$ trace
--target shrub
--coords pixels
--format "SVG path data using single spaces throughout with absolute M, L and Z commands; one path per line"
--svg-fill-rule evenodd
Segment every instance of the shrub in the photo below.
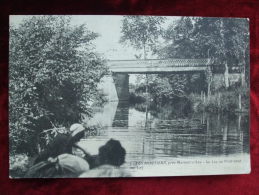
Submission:
M 10 176 L 14 178 L 21 177 L 23 177 L 27 170 L 28 170 L 29 166 L 29 159 L 27 155 L 25 154 L 20 154 L 16 155 L 10 155 L 9 159 L 10 165 L 9 169 L 10 173 Z
M 192 107 L 195 112 L 204 111 L 215 113 L 220 112 L 235 112 L 238 107 L 238 98 L 239 94 L 241 94 L 242 100 L 242 108 L 247 109 L 248 109 L 249 103 L 248 99 L 249 97 L 247 91 L 247 89 L 239 88 L 232 88 L 234 89 L 226 90 L 221 90 L 211 95 L 209 99 L 206 97 L 205 101 L 201 99 L 200 95 L 194 94 L 190 94 L 189 98 L 192 103 Z
M 106 70 L 104 60 L 93 51 L 92 42 L 98 35 L 88 30 L 84 25 L 78 26 L 73 26 L 70 22 L 71 18 L 67 16 L 34 16 L 26 19 L 18 26 L 10 26 L 9 76 L 10 80 L 9 84 L 10 98 L 9 110 L 10 116 L 10 151 L 16 151 L 33 154 L 34 152 L 27 147 L 35 148 L 39 133 L 44 129 L 68 125 L 79 120 L 80 113 L 90 114 L 90 108 L 89 103 L 91 99 L 95 99 L 97 89 L 97 85 Z

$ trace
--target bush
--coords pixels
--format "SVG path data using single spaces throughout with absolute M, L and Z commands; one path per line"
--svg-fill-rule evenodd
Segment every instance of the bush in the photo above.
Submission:
M 242 100 L 242 108 L 244 109 L 248 109 L 249 103 L 248 99 L 249 95 L 247 89 L 239 88 L 235 88 L 227 90 L 223 90 L 216 92 L 212 95 L 211 95 L 209 99 L 206 96 L 206 101 L 202 100 L 200 95 L 194 94 L 190 94 L 189 98 L 192 103 L 192 107 L 195 112 L 204 111 L 215 113 L 220 112 L 236 112 L 236 109 L 238 109 L 238 98 L 239 94 L 241 94 Z
M 238 107 L 238 96 L 234 93 L 236 92 L 230 91 L 232 92 L 228 92 L 222 93 L 222 95 L 220 105 L 220 110 L 221 110 L 225 112 L 235 112 L 235 111 Z
M 38 136 L 42 130 L 62 126 L 67 126 L 74 122 L 78 122 L 81 112 L 90 115 L 90 109 L 89 102 L 94 99 L 97 93 L 97 85 L 100 80 L 106 71 L 104 60 L 93 51 L 92 42 L 98 35 L 90 31 L 83 25 L 79 26 L 75 26 L 70 23 L 71 18 L 67 16 L 34 16 L 26 19 L 18 26 L 10 26 L 10 33 L 9 76 L 10 80 L 9 84 L 10 98 L 9 110 L 10 116 L 10 151 L 16 151 L 33 154 L 36 150 L 30 150 L 27 148 L 35 148 L 38 141 Z
M 146 98 L 142 95 L 140 94 L 130 93 L 129 102 L 132 104 L 138 103 L 142 103 L 146 101 Z
M 27 170 L 28 170 L 29 166 L 29 159 L 27 155 L 25 154 L 20 154 L 16 155 L 10 155 L 9 160 L 10 168 L 9 166 L 10 175 L 12 178 L 23 177 Z

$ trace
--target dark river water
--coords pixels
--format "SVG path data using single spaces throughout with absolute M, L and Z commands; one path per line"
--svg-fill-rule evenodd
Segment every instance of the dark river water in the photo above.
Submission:
M 172 106 L 165 106 L 161 109 L 151 110 L 146 104 L 130 105 L 128 103 L 108 102 L 102 107 L 96 108 L 94 116 L 89 123 L 91 123 L 99 126 L 97 132 L 91 133 L 80 143 L 87 150 L 93 154 L 97 154 L 99 146 L 103 145 L 108 139 L 112 138 L 120 141 L 122 145 L 127 151 L 125 167 L 129 169 L 134 166 L 132 162 L 137 162 L 152 161 L 160 159 L 167 160 L 173 159 L 192 158 L 227 157 L 232 155 L 249 154 L 249 118 L 247 114 L 223 114 L 191 113 L 180 113 Z

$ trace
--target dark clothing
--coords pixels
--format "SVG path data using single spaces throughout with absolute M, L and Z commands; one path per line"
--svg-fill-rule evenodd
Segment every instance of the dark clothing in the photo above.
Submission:
M 77 177 L 81 174 L 89 170 L 89 164 L 82 158 L 69 154 L 63 154 L 59 155 L 55 158 L 50 158 L 46 161 L 42 161 L 30 167 L 25 176 L 25 178 L 58 178 Z
M 88 162 L 90 169 L 96 168 L 97 167 L 101 165 L 101 163 L 98 155 L 93 155 L 85 154 L 85 155 L 84 159 Z
M 85 153 L 85 159 L 88 163 L 91 169 L 98 167 L 102 165 L 111 165 L 119 167 L 120 166 L 125 162 L 125 157 L 126 153 L 125 149 L 121 146 L 120 142 L 116 140 L 110 139 L 107 143 L 99 148 L 99 152 L 98 155 L 92 155 Z
M 69 140 L 70 140 L 70 136 L 65 134 L 58 134 L 53 140 L 53 141 L 49 143 L 44 151 L 40 153 L 38 157 L 35 159 L 34 164 L 36 164 L 42 161 L 44 161 L 48 159 L 50 157 L 55 157 L 59 155 L 60 154 L 67 153 L 71 154 L 72 152 L 72 147 L 70 147 Z
M 72 154 L 72 149 L 73 145 L 77 142 L 84 136 L 84 132 L 81 132 L 79 133 L 73 137 L 70 136 L 72 135 L 66 134 L 59 134 L 54 138 L 52 142 L 49 143 L 44 151 L 40 153 L 38 157 L 35 159 L 34 164 L 47 160 L 50 157 L 56 157 L 61 154 L 67 153 L 68 154 Z

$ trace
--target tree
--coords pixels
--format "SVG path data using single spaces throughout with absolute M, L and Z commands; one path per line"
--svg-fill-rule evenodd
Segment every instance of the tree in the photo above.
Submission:
M 106 69 L 104 62 L 93 50 L 92 40 L 96 39 L 98 35 L 88 30 L 85 25 L 77 26 L 72 26 L 70 17 L 66 16 L 34 16 L 25 20 L 18 26 L 10 26 L 10 33 L 9 73 L 10 82 L 9 86 L 10 96 L 10 146 L 12 151 L 35 153 L 35 147 L 31 147 L 32 143 L 38 142 L 39 135 L 44 129 L 67 125 L 78 121 L 81 113 L 86 113 L 90 115 L 89 102 L 97 93 L 97 85 L 101 78 L 104 74 Z
M 165 45 L 160 46 L 159 50 L 158 51 L 159 56 L 162 56 L 162 58 L 188 58 L 192 57 L 195 53 L 196 49 L 194 44 L 194 40 L 192 36 L 193 31 L 194 29 L 193 18 L 189 17 L 181 17 L 181 18 L 177 20 L 170 24 L 163 34 L 163 37 L 165 41 Z
M 155 51 L 158 40 L 162 35 L 162 29 L 161 24 L 163 24 L 165 20 L 165 18 L 164 17 L 152 16 L 124 16 L 123 20 L 122 21 L 122 27 L 121 31 L 122 35 L 120 42 L 123 43 L 128 44 L 138 50 L 143 50 L 143 57 L 145 61 L 147 58 L 147 50 L 150 49 L 151 51 Z M 146 75 L 146 93 L 148 90 L 148 75 Z M 140 57 L 139 55 L 138 58 Z
M 248 21 L 245 19 L 217 18 L 198 18 L 182 17 L 175 25 L 171 25 L 166 31 L 164 37 L 166 41 L 167 45 L 159 50 L 159 55 L 168 58 L 211 58 L 213 62 L 212 67 L 214 72 L 220 72 L 225 71 L 226 74 L 228 70 L 238 66 L 241 67 L 248 67 L 248 49 L 249 43 L 248 39 L 249 35 L 248 25 Z M 226 79 L 226 85 L 228 85 L 228 79 Z
M 122 21 L 122 26 L 121 33 L 122 31 L 122 36 L 120 40 L 121 43 L 127 43 L 137 49 L 143 49 L 143 58 L 146 59 L 147 55 L 147 50 L 148 48 L 154 51 L 156 48 L 156 44 L 163 31 L 162 30 L 161 24 L 163 24 L 165 20 L 165 18 L 164 17 L 152 16 L 124 16 L 123 20 Z

